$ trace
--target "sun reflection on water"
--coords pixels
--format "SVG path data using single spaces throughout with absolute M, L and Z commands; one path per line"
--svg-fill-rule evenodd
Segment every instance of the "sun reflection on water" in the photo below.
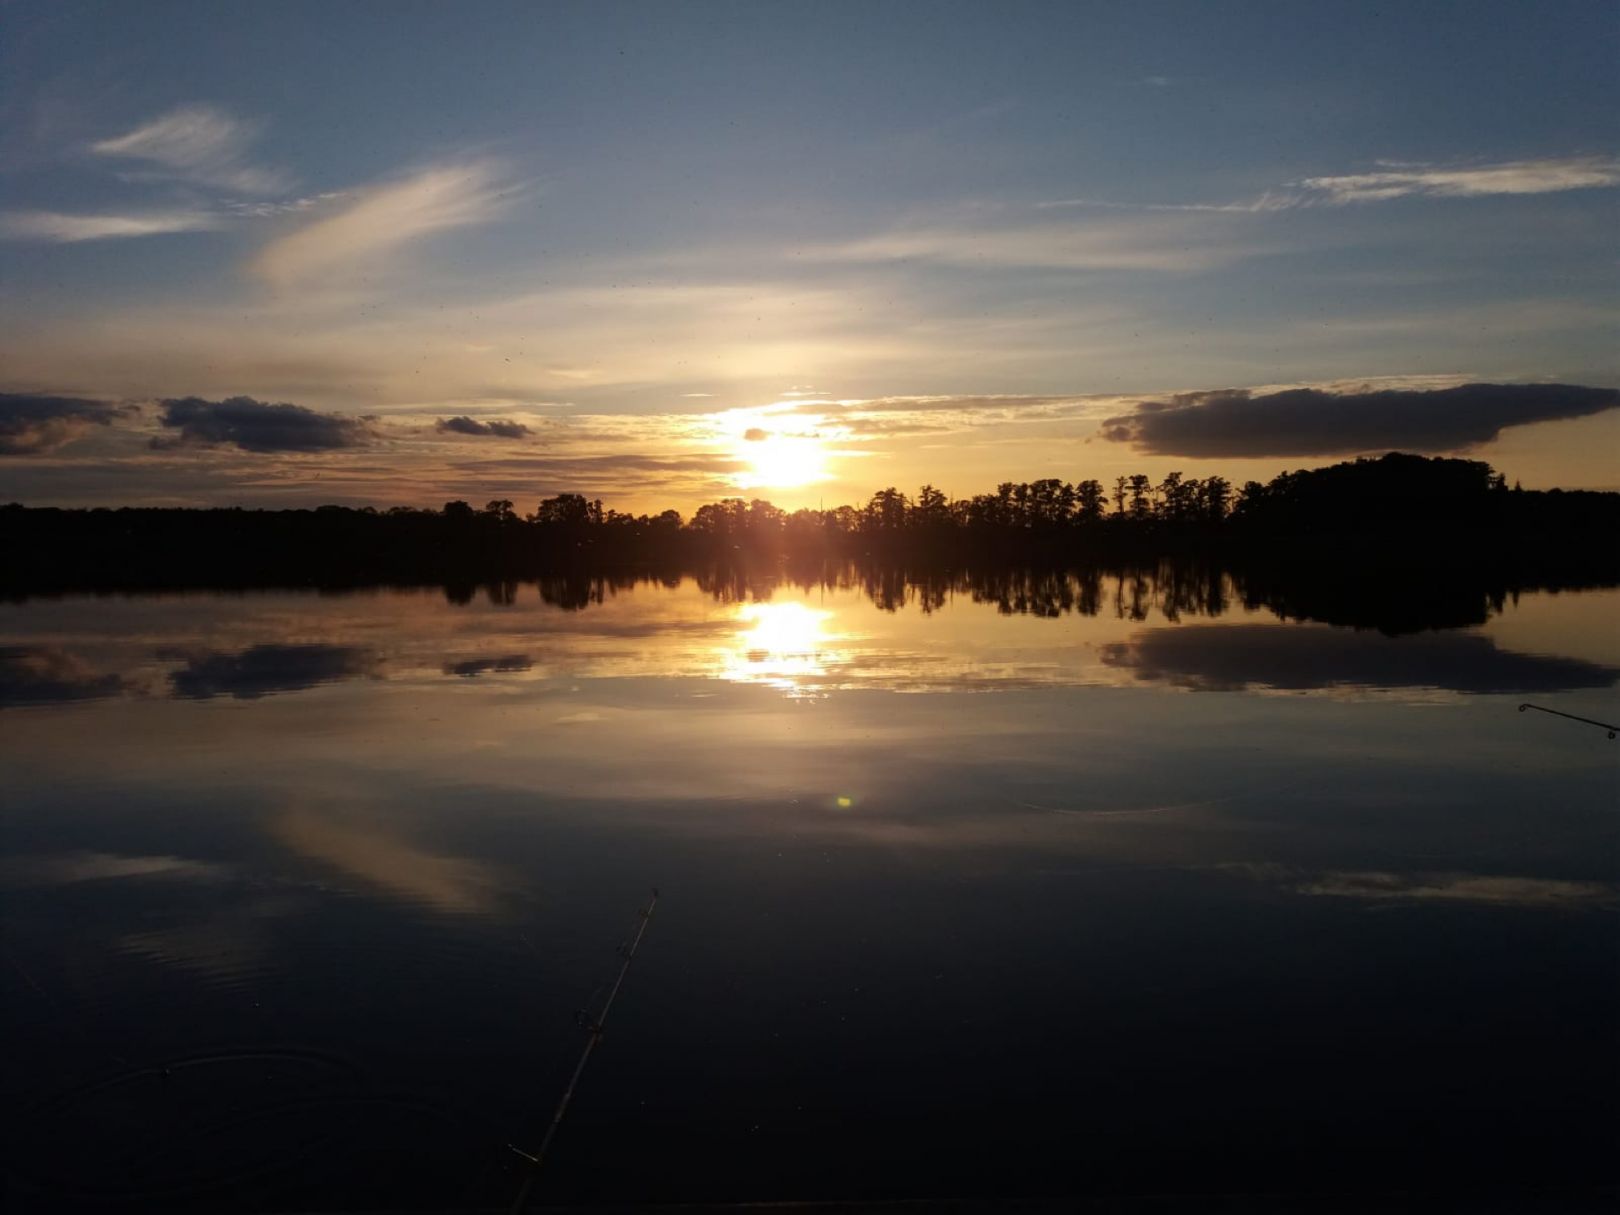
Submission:
M 842 652 L 832 647 L 840 638 L 823 630 L 833 613 L 792 601 L 777 603 L 755 603 L 739 606 L 736 619 L 742 628 L 722 652 L 722 677 L 733 682 L 761 684 L 799 696 L 820 695 L 819 683 L 844 659 Z

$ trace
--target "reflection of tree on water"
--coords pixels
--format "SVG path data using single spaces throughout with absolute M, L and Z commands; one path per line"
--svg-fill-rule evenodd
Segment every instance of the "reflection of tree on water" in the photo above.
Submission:
M 524 586 L 535 586 L 543 603 L 569 611 L 587 610 L 642 585 L 674 589 L 687 576 L 719 604 L 764 603 L 779 591 L 860 593 L 881 610 L 935 612 L 957 597 L 995 607 L 1001 614 L 1046 617 L 1107 615 L 1132 622 L 1222 617 L 1235 602 L 1248 611 L 1270 610 L 1284 620 L 1311 620 L 1398 635 L 1426 630 L 1479 626 L 1525 591 L 1582 589 L 1584 583 L 1545 579 L 1516 582 L 1500 577 L 1435 576 L 1420 568 L 1396 564 L 1345 571 L 1331 566 L 1227 565 L 1204 559 L 1167 559 L 1151 562 L 1067 568 L 999 565 L 964 567 L 883 561 L 809 563 L 739 562 L 711 565 L 688 572 L 563 572 L 526 583 L 509 580 L 485 585 L 482 595 L 494 606 L 518 603 Z M 453 604 L 469 604 L 477 594 L 472 586 L 449 586 L 444 593 Z
M 1616 669 L 1583 659 L 1499 650 L 1489 636 L 1470 631 L 1531 588 L 1486 581 L 1448 583 L 1393 568 L 1367 580 L 1275 569 L 1232 569 L 1215 562 L 1166 560 L 1148 564 L 1055 568 L 997 565 L 979 569 L 871 561 L 800 565 L 732 563 L 707 567 L 694 575 L 572 572 L 538 580 L 445 588 L 453 617 L 465 606 L 493 617 L 514 608 L 525 641 L 552 629 L 562 634 L 559 655 L 609 653 L 612 670 L 643 662 L 613 638 L 670 638 L 658 665 L 813 696 L 830 687 L 1003 684 L 1010 680 L 1094 678 L 1082 655 L 1139 680 L 1202 690 L 1238 690 L 1252 686 L 1289 690 L 1341 687 L 1438 688 L 1461 692 L 1532 692 L 1610 687 Z M 313 643 L 299 639 L 229 649 L 143 647 L 121 664 L 41 644 L 0 646 L 0 708 L 139 695 L 246 700 L 422 668 L 417 656 L 389 665 L 374 646 Z M 923 621 L 871 629 L 837 622 L 839 612 L 861 597 L 880 613 L 926 615 L 956 604 L 958 620 L 939 634 L 957 652 L 960 624 L 995 614 L 1060 622 L 1064 617 L 1097 617 L 1111 624 L 1087 630 L 1079 666 L 1063 660 L 1034 674 L 997 656 L 940 652 Z M 503 637 L 501 644 L 434 654 L 432 668 L 461 680 L 522 674 L 550 661 Z M 1075 633 L 1055 622 L 1052 628 L 1017 629 L 1014 645 L 1072 647 Z M 721 609 L 693 611 L 693 586 Z M 644 601 L 602 611 L 614 598 L 638 593 Z M 658 602 L 685 587 L 673 616 Z M 555 614 L 547 621 L 533 609 L 536 597 Z M 1174 627 L 1192 620 L 1221 622 L 1194 628 Z M 268 619 L 262 627 L 277 633 L 286 626 Z M 597 639 L 575 648 L 573 637 Z
M 1241 583 L 1246 606 L 1268 608 L 1284 619 L 1315 620 L 1332 624 L 1375 628 L 1387 634 L 1398 635 L 1431 629 L 1478 626 L 1502 611 L 1508 600 L 1516 601 L 1521 591 L 1577 589 L 1555 581 L 1515 585 L 1494 577 L 1436 576 L 1433 571 L 1406 565 L 1354 571 L 1333 567 L 1314 567 L 1304 571 L 1268 565 L 1245 571 Z

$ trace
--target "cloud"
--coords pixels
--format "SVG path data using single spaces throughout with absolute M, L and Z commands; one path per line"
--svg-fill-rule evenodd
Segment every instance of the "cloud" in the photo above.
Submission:
M 1528 195 L 1620 186 L 1620 158 L 1599 156 L 1591 157 L 1521 161 L 1469 167 L 1445 168 L 1419 164 L 1388 163 L 1380 171 L 1351 175 L 1311 177 L 1294 184 L 1321 196 L 1320 200 L 1332 205 L 1389 200 L 1409 196 L 1448 197 L 1478 197 L 1498 195 Z
M 921 396 L 894 396 L 834 402 L 836 406 L 865 414 L 941 412 L 988 412 L 1000 415 L 1029 416 L 1043 409 L 1081 409 L 1086 407 L 1086 397 L 1024 394 L 957 394 Z M 828 402 L 804 402 L 793 407 L 792 412 L 809 415 L 827 411 Z M 1105 401 L 1118 401 L 1119 397 L 1105 397 Z
M 1049 200 L 1035 204 L 1037 209 L 1088 208 L 1144 212 L 1261 213 L 1324 206 L 1340 206 L 1410 197 L 1478 197 L 1540 194 L 1620 186 L 1620 157 L 1584 157 L 1513 162 L 1452 168 L 1382 161 L 1375 172 L 1306 178 L 1241 201 L 1164 203 L 1125 202 L 1083 197 Z
M 97 155 L 142 161 L 159 166 L 169 175 L 199 184 L 251 194 L 274 193 L 286 187 L 286 177 L 275 171 L 249 166 L 244 161 L 245 151 L 257 132 L 257 126 L 244 122 L 215 107 L 200 104 L 180 107 L 131 131 L 90 145 L 90 150 Z
M 495 167 L 488 162 L 435 166 L 393 183 L 347 194 L 343 208 L 281 237 L 264 248 L 250 266 L 253 271 L 272 285 L 283 288 L 322 278 L 331 278 L 380 261 L 404 245 L 430 233 L 483 222 L 495 216 L 510 191 L 497 183 Z
M 513 421 L 497 419 L 481 421 L 465 415 L 438 419 L 435 425 L 436 431 L 474 436 L 490 436 L 514 439 L 522 438 L 532 433 L 527 425 Z
M 217 229 L 223 223 L 220 216 L 211 212 L 194 210 L 122 214 L 75 214 L 41 211 L 0 213 L 0 239 L 70 243 Z
M 240 395 L 216 403 L 193 397 L 163 400 L 162 426 L 180 432 L 175 437 L 153 439 L 153 446 L 161 449 L 181 445 L 215 446 L 232 445 L 251 452 L 311 452 L 364 446 L 374 438 L 374 427 L 368 418 L 318 412 L 296 404 L 262 402 Z
M 1081 197 L 1041 201 L 1035 204 L 1037 210 L 1080 208 L 1151 212 L 1174 212 L 1232 214 L 1254 214 L 1284 210 L 1304 205 L 1304 200 L 1296 193 L 1284 193 L 1268 190 L 1257 197 L 1243 201 L 1224 203 L 1146 203 L 1124 202 Z
M 1105 221 L 1030 224 L 998 227 L 922 226 L 899 229 L 883 235 L 812 251 L 816 260 L 861 263 L 916 262 L 971 268 L 1001 268 L 1063 270 L 1133 270 L 1188 272 L 1229 264 L 1258 251 L 1233 239 L 1224 222 L 1208 216 L 1153 215 Z
M 686 472 L 724 474 L 747 470 L 746 462 L 722 454 L 700 452 L 689 455 L 657 456 L 635 453 L 571 456 L 516 457 L 478 461 L 452 466 L 472 471 L 500 471 L 544 477 L 593 476 L 628 472 L 671 473 Z
M 255 699 L 274 693 L 307 689 L 321 684 L 374 674 L 379 660 L 369 649 L 320 644 L 286 645 L 258 645 L 238 653 L 212 653 L 191 657 L 182 668 L 169 674 L 174 696 L 189 699 L 206 699 L 227 695 L 235 699 Z
M 323 204 L 328 204 L 346 196 L 347 191 L 337 190 L 295 198 L 251 201 L 237 200 L 226 201 L 222 206 L 230 214 L 249 218 L 262 219 L 307 211 Z
M 1132 443 L 1146 454 L 1193 457 L 1325 456 L 1400 450 L 1429 453 L 1456 451 L 1494 440 L 1504 428 L 1554 420 L 1584 417 L 1620 407 L 1620 390 L 1557 384 L 1501 384 L 1473 383 L 1443 389 L 1342 392 L 1300 388 L 1256 395 L 1247 390 L 1227 389 L 1174 395 L 1169 399 L 1138 402 L 1134 413 L 1105 418 L 1099 433 L 1111 441 Z
M 93 425 L 108 425 L 123 412 L 120 408 L 101 401 L 25 394 L 0 393 L 0 456 L 22 456 L 49 453 L 75 440 Z
M 758 427 L 751 427 L 744 431 L 743 437 L 745 441 L 756 442 L 765 440 L 769 438 L 769 432 L 762 428 Z
M 1337 688 L 1395 689 L 1434 688 L 1469 694 L 1525 693 L 1608 688 L 1620 678 L 1620 669 L 1576 658 L 1529 654 L 1499 649 L 1492 638 L 1478 633 L 1439 633 L 1394 639 L 1362 631 L 1314 625 L 1238 624 L 1188 628 L 1151 629 L 1138 632 L 1128 640 L 1099 646 L 1099 657 L 1105 666 L 1130 670 L 1138 680 L 1204 691 L 1241 691 L 1255 686 L 1297 692 Z

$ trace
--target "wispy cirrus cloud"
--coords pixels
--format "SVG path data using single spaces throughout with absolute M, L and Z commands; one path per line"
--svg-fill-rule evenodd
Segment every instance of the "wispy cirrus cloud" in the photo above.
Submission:
M 1377 171 L 1350 175 L 1310 177 L 1294 184 L 1315 194 L 1321 201 L 1335 205 L 1381 201 L 1410 196 L 1445 197 L 1481 197 L 1497 195 L 1531 195 L 1620 186 L 1620 157 L 1587 157 L 1533 160 L 1451 167 L 1382 161 Z
M 1531 160 L 1462 166 L 1380 161 L 1373 171 L 1340 175 L 1313 176 L 1268 189 L 1253 198 L 1222 202 L 1127 202 L 1089 197 L 1053 199 L 1035 203 L 1037 210 L 1079 208 L 1145 212 L 1180 212 L 1242 215 L 1379 202 L 1408 197 L 1459 198 L 1548 194 L 1620 186 L 1620 157 L 1593 156 Z
M 1171 212 L 1241 215 L 1285 210 L 1303 205 L 1303 200 L 1298 194 L 1268 190 L 1251 200 L 1223 203 L 1132 203 L 1082 197 L 1041 201 L 1035 204 L 1037 210 L 1076 208 L 1091 208 L 1111 210 L 1149 212 Z
M 1106 221 L 960 225 L 954 224 L 907 226 L 880 235 L 813 250 L 809 255 L 816 260 L 853 263 L 928 263 L 967 268 L 1091 270 L 1196 271 L 1236 262 L 1256 251 L 1210 219 L 1166 215 Z
M 212 187 L 250 194 L 271 194 L 287 188 L 288 178 L 280 172 L 247 164 L 246 151 L 258 132 L 258 126 L 211 105 L 195 104 L 177 108 L 123 134 L 92 143 L 89 150 L 96 155 L 140 162 L 155 167 L 158 174 Z
M 346 194 L 344 206 L 269 243 L 250 264 L 253 272 L 273 286 L 284 288 L 339 278 L 360 268 L 371 268 L 414 240 L 433 233 L 480 223 L 495 217 L 512 194 L 512 187 L 501 182 L 496 164 L 486 161 L 429 167 L 403 179 Z
M 699 473 L 718 475 L 746 471 L 746 462 L 724 453 L 699 451 L 688 454 L 655 455 L 631 451 L 609 454 L 544 456 L 481 460 L 453 466 L 491 473 L 501 471 L 523 474 L 546 480 L 566 482 L 571 478 L 594 478 L 596 482 L 640 473 L 661 474 Z
M 209 230 L 222 227 L 221 215 L 203 210 L 177 210 L 179 211 L 85 214 L 78 214 L 50 211 L 11 212 L 0 214 L 0 238 L 11 240 L 68 243 Z

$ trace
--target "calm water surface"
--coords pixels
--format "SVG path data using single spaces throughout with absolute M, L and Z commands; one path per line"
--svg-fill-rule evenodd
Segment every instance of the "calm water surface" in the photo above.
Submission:
M 413 591 L 34 599 L 0 606 L 0 879 L 11 1189 L 26 1208 L 287 1210 L 503 1203 L 517 1184 L 508 1142 L 535 1145 L 582 1042 L 573 1012 L 599 1002 L 651 885 L 663 891 L 650 932 L 557 1144 L 543 1194 L 554 1202 L 1307 1190 L 1586 1191 L 1612 1186 L 1620 1103 L 1617 755 L 1602 731 L 1515 708 L 1524 700 L 1612 721 L 1620 714 L 1620 592 L 1524 595 L 1473 627 L 1387 635 L 1170 596 L 1154 580 L 1105 581 L 1052 596 L 888 593 L 762 584 L 720 595 L 696 584 L 502 589 L 472 597 Z

